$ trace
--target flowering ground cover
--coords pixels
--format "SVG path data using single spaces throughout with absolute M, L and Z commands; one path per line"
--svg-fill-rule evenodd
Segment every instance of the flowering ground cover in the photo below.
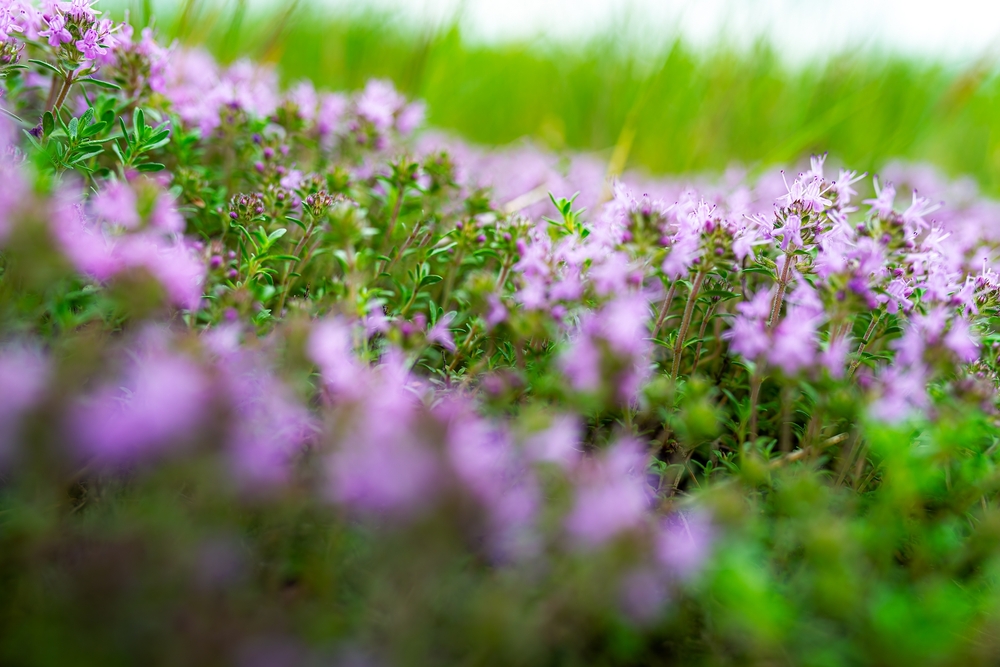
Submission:
M 407 665 L 442 664 L 994 664 L 1000 652 L 1000 513 L 997 508 L 998 204 L 922 165 L 890 164 L 875 178 L 813 159 L 799 171 L 657 179 L 629 173 L 609 181 L 606 163 L 587 156 L 560 157 L 526 146 L 487 151 L 421 128 L 426 108 L 379 79 L 350 94 L 319 91 L 307 82 L 281 87 L 274 71 L 246 60 L 224 67 L 202 52 L 161 45 L 153 32 L 108 20 L 88 1 L 34 4 L 1 0 L 3 115 L 0 133 L 0 653 L 3 664 Z

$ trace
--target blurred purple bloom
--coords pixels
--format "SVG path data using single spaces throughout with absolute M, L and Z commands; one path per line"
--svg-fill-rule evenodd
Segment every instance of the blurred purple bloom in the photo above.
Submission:
M 184 232 L 186 224 L 184 219 L 175 206 L 175 203 L 172 197 L 166 193 L 160 193 L 155 200 L 152 211 L 150 213 L 149 223 L 152 228 L 163 232 L 177 234 Z
M 370 80 L 358 98 L 356 103 L 358 115 L 367 120 L 380 132 L 385 132 L 393 126 L 395 114 L 405 105 L 405 99 L 396 91 L 391 82 L 384 80 Z
M 324 381 L 334 394 L 344 396 L 354 396 L 365 382 L 359 377 L 362 372 L 362 368 L 354 356 L 351 327 L 340 319 L 330 318 L 315 324 L 307 345 L 307 353 L 320 369 Z
M 161 348 L 160 343 L 153 343 L 153 349 L 142 352 L 124 369 L 124 373 L 116 382 L 105 384 L 82 399 L 70 415 L 69 430 L 84 455 L 109 464 L 130 463 L 160 452 L 174 445 L 183 444 L 194 437 L 196 427 L 203 422 L 209 402 L 209 386 L 203 371 L 185 356 Z
M 951 325 L 943 340 L 944 344 L 952 351 L 961 362 L 970 363 L 978 359 L 980 351 L 978 344 L 967 321 L 959 316 L 952 320 Z
M 131 187 L 126 183 L 116 180 L 112 180 L 107 183 L 90 202 L 93 214 L 100 220 L 115 224 L 119 224 L 127 229 L 135 229 L 139 224 L 140 220 L 137 210 L 137 198 Z
M 835 339 L 830 342 L 826 350 L 824 350 L 821 356 L 821 363 L 828 371 L 833 379 L 842 379 L 845 374 L 845 368 L 847 356 L 851 348 L 851 341 L 850 337 L 845 335 Z
M 792 306 L 788 311 L 785 318 L 781 320 L 774 330 L 773 342 L 767 353 L 767 358 L 769 363 L 780 368 L 788 375 L 793 375 L 798 371 L 811 365 L 816 361 L 817 349 L 817 333 L 816 329 L 819 319 L 814 313 L 800 306 Z
M 409 135 L 422 125 L 426 112 L 426 105 L 421 102 L 414 102 L 403 107 L 399 113 L 396 123 L 396 128 L 400 135 L 405 136 Z
M 670 278 L 676 280 L 686 275 L 695 261 L 700 256 L 699 237 L 692 233 L 687 233 L 674 239 L 662 266 L 663 273 Z
M 661 613 L 669 597 L 668 590 L 662 576 L 652 568 L 643 568 L 629 571 L 620 583 L 620 603 L 625 614 L 632 622 L 644 626 L 655 621 Z
M 696 575 L 704 566 L 710 554 L 715 532 L 710 519 L 703 511 L 679 512 L 662 522 L 657 544 L 657 557 L 671 577 L 686 580 Z
M 449 312 L 442 316 L 432 327 L 427 333 L 427 338 L 428 342 L 438 344 L 453 354 L 457 349 L 450 327 L 451 322 L 456 318 L 457 313 L 453 312 Z
M 598 547 L 623 532 L 637 528 L 643 523 L 649 509 L 650 493 L 644 478 L 648 456 L 638 441 L 622 440 L 605 453 L 601 458 L 582 462 L 574 506 L 566 519 L 566 527 L 574 542 L 586 548 Z
M 37 349 L 15 345 L 0 348 L 0 394 L 3 398 L 0 402 L 0 464 L 11 455 L 11 451 L 18 443 L 21 416 L 35 405 L 42 397 L 50 376 L 50 364 L 48 359 Z
M 316 432 L 316 426 L 310 412 L 296 400 L 293 394 L 282 382 L 266 371 L 261 370 L 240 379 L 244 386 L 236 396 L 238 418 L 234 422 L 229 445 L 233 471 L 238 479 L 253 486 L 279 484 L 287 480 L 295 459 Z
M 556 415 L 547 428 L 529 435 L 525 440 L 525 449 L 531 461 L 553 463 L 564 469 L 568 469 L 577 462 L 581 454 L 582 428 L 578 417 L 567 415 Z

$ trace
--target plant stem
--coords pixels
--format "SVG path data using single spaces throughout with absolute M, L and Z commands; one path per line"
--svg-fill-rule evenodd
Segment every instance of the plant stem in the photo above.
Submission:
M 694 362 L 691 373 L 694 374 L 699 364 L 701 352 L 703 348 L 703 342 L 708 323 L 711 319 L 717 306 L 717 302 L 713 302 L 703 317 L 698 334 L 698 341 L 694 355 Z
M 660 312 L 652 333 L 654 338 L 658 338 L 660 330 L 666 318 L 676 292 L 676 280 L 669 289 L 661 307 Z
M 689 293 L 681 325 L 674 348 L 674 356 L 672 364 L 671 377 L 676 381 L 679 373 L 682 350 L 688 333 L 697 297 L 707 272 L 701 270 L 697 275 Z
M 769 332 L 773 330 L 777 323 L 788 281 L 790 270 L 793 263 L 793 253 L 789 252 L 785 254 L 785 263 L 782 270 L 778 285 L 778 289 L 774 299 L 767 327 Z
M 882 310 L 880 309 L 873 317 L 865 334 L 859 346 L 857 354 L 857 358 L 852 364 L 848 376 L 851 379 L 861 363 L 861 356 L 864 352 L 872 336 L 877 325 L 881 318 Z
M 756 442 L 758 435 L 758 420 L 757 415 L 760 389 L 763 381 L 763 377 L 759 368 L 755 368 L 754 374 L 751 379 L 749 430 L 750 442 Z
M 391 217 L 390 224 L 386 236 L 386 242 L 391 245 L 393 233 L 394 234 L 400 212 L 404 194 L 404 187 L 401 183 L 397 185 L 397 197 Z
M 53 109 L 57 111 L 61 108 L 74 82 L 73 72 L 71 72 L 66 75 L 59 93 L 51 110 Z
M 791 416 L 792 391 L 790 386 L 786 385 L 781 392 L 781 422 L 779 442 L 779 447 L 781 452 L 786 453 L 790 452 L 792 444 Z
M 281 283 L 283 287 L 279 302 L 275 312 L 277 317 L 281 317 L 291 286 L 288 281 L 291 274 L 296 273 L 303 260 L 300 258 L 292 263 L 287 265 L 282 277 Z M 303 236 L 297 244 L 292 254 L 298 257 L 312 233 L 315 226 L 315 219 L 313 218 Z
M 466 350 L 476 332 L 476 326 L 474 323 L 470 328 L 468 335 L 456 352 L 453 360 L 447 369 L 447 374 L 451 374 L 456 368 L 459 360 Z

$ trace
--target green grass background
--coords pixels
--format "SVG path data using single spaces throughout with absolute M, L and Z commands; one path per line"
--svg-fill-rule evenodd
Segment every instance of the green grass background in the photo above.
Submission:
M 155 14 L 161 36 L 207 47 L 225 61 L 244 55 L 276 63 L 285 81 L 308 77 L 324 88 L 344 89 L 360 88 L 369 77 L 389 77 L 407 94 L 427 101 L 430 123 L 482 144 L 502 144 L 529 136 L 549 148 L 593 151 L 610 159 L 617 145 L 628 166 L 658 173 L 717 170 L 736 164 L 759 168 L 791 163 L 810 153 L 829 151 L 834 161 L 874 172 L 892 158 L 930 161 L 951 175 L 970 174 L 989 192 L 1000 195 L 1000 79 L 996 62 L 987 58 L 964 68 L 867 49 L 833 54 L 823 60 L 791 67 L 766 43 L 743 51 L 720 43 L 710 49 L 696 49 L 675 37 L 667 37 L 655 54 L 630 47 L 619 26 L 610 26 L 605 33 L 576 44 L 530 41 L 484 44 L 466 38 L 456 21 L 436 29 L 405 25 L 392 16 L 361 10 L 336 13 L 307 2 L 275 3 L 273 10 L 249 9 L 243 0 L 186 0 L 158 5 L 148 0 L 104 0 L 103 6 L 118 15 L 127 6 L 138 23 Z

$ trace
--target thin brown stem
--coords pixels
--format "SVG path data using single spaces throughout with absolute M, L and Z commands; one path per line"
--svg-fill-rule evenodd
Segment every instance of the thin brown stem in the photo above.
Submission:
M 62 106 L 74 82 L 74 77 L 72 72 L 67 74 L 53 106 L 52 109 L 58 111 Z
M 671 376 L 675 382 L 679 374 L 681 358 L 684 344 L 689 330 L 693 312 L 700 289 L 706 275 L 706 271 L 700 271 L 697 275 L 690 291 L 687 301 L 679 332 L 674 347 L 674 355 L 672 365 Z
M 703 317 L 699 330 L 698 337 L 698 342 L 695 350 L 693 367 L 690 374 L 694 374 L 698 367 L 703 346 L 705 334 L 708 323 L 711 319 L 717 306 L 717 302 L 713 302 Z
M 790 251 L 785 256 L 785 261 L 778 284 L 778 288 L 773 301 L 770 316 L 768 322 L 768 332 L 772 331 L 776 325 L 779 317 L 785 293 L 787 286 L 791 267 L 794 263 L 794 256 Z

